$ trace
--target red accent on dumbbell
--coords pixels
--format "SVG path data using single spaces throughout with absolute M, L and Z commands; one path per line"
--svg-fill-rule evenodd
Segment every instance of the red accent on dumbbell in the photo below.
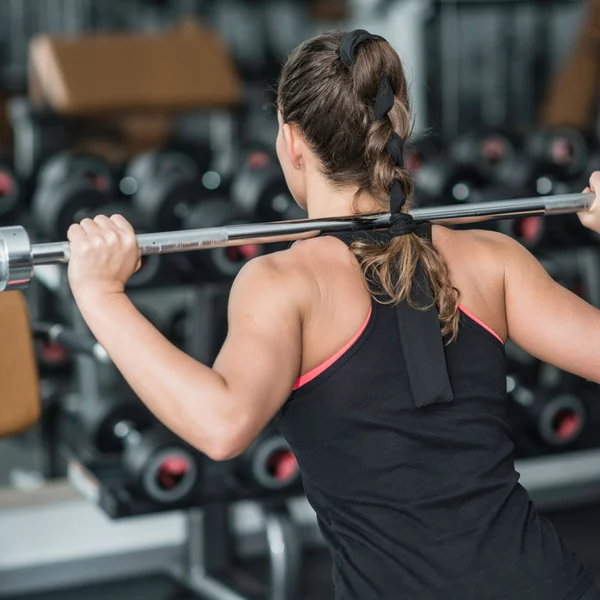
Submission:
M 176 487 L 180 481 L 190 470 L 190 464 L 186 459 L 179 457 L 166 458 L 161 464 L 158 473 L 159 482 L 167 489 L 172 489 Z
M 233 261 L 240 261 L 249 260 L 254 258 L 260 255 L 261 251 L 260 246 L 255 244 L 248 244 L 250 245 L 236 246 L 231 246 L 226 249 L 226 253 L 228 258 Z
M 557 439 L 562 442 L 569 441 L 580 429 L 582 422 L 581 416 L 570 410 L 562 410 L 556 414 L 554 422 Z
M 41 344 L 40 352 L 41 358 L 45 363 L 62 363 L 69 359 L 69 353 L 62 345 L 55 342 L 46 341 Z
M 86 173 L 86 177 L 92 184 L 96 190 L 101 191 L 108 191 L 110 187 L 110 182 L 107 177 L 102 175 L 98 175 L 92 172 L 88 172 L 90 173 Z
M 543 224 L 540 217 L 527 217 L 515 221 L 513 227 L 515 233 L 525 244 L 535 242 L 539 237 L 543 228 Z
M 420 169 L 422 162 L 421 157 L 418 153 L 414 152 L 407 152 L 404 159 L 405 167 L 412 173 L 416 173 Z
M 506 156 L 506 145 L 502 139 L 495 137 L 491 137 L 484 140 L 482 146 L 482 152 L 484 157 L 492 163 L 496 163 Z
M 246 165 L 253 169 L 260 169 L 265 167 L 271 164 L 272 160 L 268 153 L 260 151 L 255 151 L 248 154 L 245 161 Z
M 556 138 L 552 145 L 552 156 L 555 162 L 560 165 L 567 165 L 571 163 L 574 157 L 574 150 L 573 146 L 569 140 L 565 138 Z
M 14 179 L 7 173 L 0 171 L 0 196 L 6 196 L 12 194 L 14 189 Z
M 297 459 L 291 451 L 280 451 L 272 454 L 269 458 L 267 464 L 268 471 L 279 481 L 284 482 L 290 480 L 295 477 L 299 469 Z

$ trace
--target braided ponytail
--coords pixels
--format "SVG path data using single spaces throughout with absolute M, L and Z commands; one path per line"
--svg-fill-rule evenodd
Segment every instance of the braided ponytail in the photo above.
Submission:
M 420 228 L 407 213 L 413 193 L 413 178 L 404 166 L 402 156 L 403 144 L 412 132 L 407 85 L 400 57 L 384 39 L 361 29 L 345 35 L 341 32 L 327 33 L 302 44 L 291 56 L 284 67 L 278 90 L 278 106 L 285 122 L 296 124 L 306 137 L 322 163 L 325 175 L 335 184 L 359 186 L 355 201 L 355 211 L 362 195 L 367 194 L 376 200 L 382 211 L 392 210 L 391 227 L 386 240 L 353 241 L 351 249 L 362 267 L 371 292 L 380 302 L 382 293 L 387 297 L 386 303 L 397 304 L 405 300 L 415 307 L 411 299 L 412 282 L 419 262 L 429 282 L 444 334 L 451 342 L 458 334 L 460 313 L 458 307 L 459 291 L 452 285 L 448 265 L 433 244 L 419 235 Z M 415 306 L 423 310 L 429 306 Z

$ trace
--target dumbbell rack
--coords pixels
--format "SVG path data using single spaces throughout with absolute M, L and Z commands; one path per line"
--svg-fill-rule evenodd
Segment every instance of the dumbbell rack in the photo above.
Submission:
M 284 499 L 267 501 L 260 504 L 264 519 L 269 569 L 269 579 L 265 586 L 257 585 L 246 573 L 233 571 L 231 564 L 229 506 L 224 504 L 214 504 L 199 508 L 185 508 L 187 534 L 181 562 L 168 566 L 168 574 L 202 600 L 252 600 L 234 590 L 224 579 L 236 574 L 240 582 L 253 583 L 261 597 L 270 600 L 297 600 L 301 573 L 302 551 L 299 533 L 287 510 Z M 68 478 L 73 487 L 113 518 L 123 518 L 145 514 L 181 509 L 181 505 L 159 508 L 154 504 L 133 498 L 123 485 L 119 461 L 92 461 L 84 463 L 71 455 L 68 462 Z

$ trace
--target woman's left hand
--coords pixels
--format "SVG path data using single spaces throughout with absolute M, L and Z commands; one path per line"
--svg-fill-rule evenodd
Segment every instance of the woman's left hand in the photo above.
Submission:
M 141 253 L 132 227 L 122 215 L 114 215 L 109 218 L 102 215 L 92 219 L 85 219 L 79 224 L 72 224 L 66 235 L 70 243 L 70 256 L 68 268 L 68 278 L 73 295 L 78 300 L 91 295 L 94 299 L 103 294 L 123 293 L 127 280 L 141 267 Z

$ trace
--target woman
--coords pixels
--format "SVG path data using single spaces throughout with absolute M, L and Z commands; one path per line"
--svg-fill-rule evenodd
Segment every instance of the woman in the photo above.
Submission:
M 551 280 L 533 256 L 509 237 L 486 231 L 459 231 L 416 224 L 406 213 L 405 198 L 411 195 L 411 180 L 402 163 L 402 146 L 410 127 L 406 82 L 399 56 L 383 38 L 360 31 L 324 34 L 300 46 L 285 64 L 278 90 L 280 129 L 276 148 L 290 191 L 311 218 L 394 211 L 389 233 L 330 235 L 299 242 L 287 250 L 253 260 L 237 277 L 230 297 L 228 337 L 212 369 L 181 353 L 142 316 L 124 294 L 125 283 L 140 263 L 132 227 L 120 216 L 100 217 L 71 227 L 70 286 L 85 320 L 134 390 L 161 421 L 212 459 L 227 460 L 241 453 L 278 412 L 280 425 L 299 461 L 306 490 L 333 558 L 336 599 L 503 600 L 592 600 L 600 597 L 580 563 L 563 545 L 550 524 L 536 512 L 515 472 L 506 409 L 504 341 L 509 337 L 532 355 L 590 380 L 600 381 L 600 335 L 600 312 Z M 591 213 L 580 216 L 586 226 L 600 233 L 600 204 L 597 200 Z M 600 190 L 600 173 L 593 174 L 590 187 Z

